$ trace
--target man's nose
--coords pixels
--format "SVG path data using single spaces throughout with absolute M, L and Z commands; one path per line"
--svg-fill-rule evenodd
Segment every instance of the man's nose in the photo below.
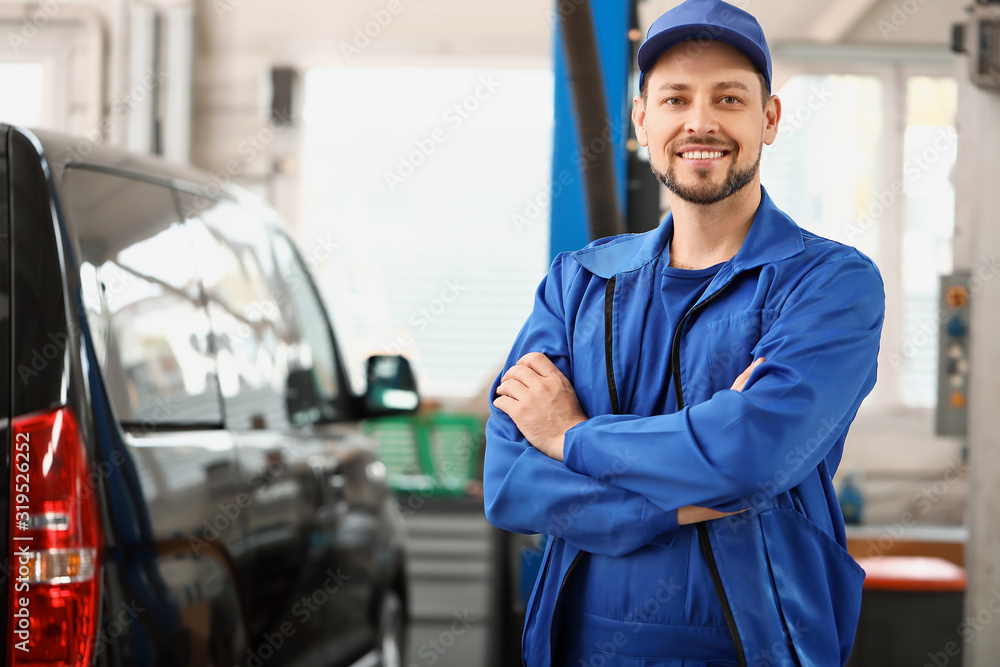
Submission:
M 689 134 L 700 135 L 713 134 L 717 132 L 719 128 L 715 111 L 710 103 L 704 102 L 692 102 L 689 107 L 688 114 L 685 123 L 685 129 Z

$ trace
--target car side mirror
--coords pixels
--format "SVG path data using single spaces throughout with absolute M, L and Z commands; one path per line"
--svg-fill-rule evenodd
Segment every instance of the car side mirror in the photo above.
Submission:
M 397 355 L 375 355 L 367 359 L 367 389 L 364 397 L 365 411 L 368 416 L 378 416 L 416 411 L 419 404 L 419 396 L 413 371 L 407 359 Z

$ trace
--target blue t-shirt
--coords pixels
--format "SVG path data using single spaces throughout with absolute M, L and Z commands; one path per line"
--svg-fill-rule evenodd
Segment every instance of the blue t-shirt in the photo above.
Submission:
M 620 630 L 628 638 L 641 627 L 667 625 L 711 629 L 711 637 L 720 638 L 735 655 L 718 599 L 698 541 L 696 525 L 679 526 L 675 533 L 661 536 L 648 545 L 626 556 L 615 557 L 584 553 L 570 577 L 561 598 L 559 643 L 566 656 L 582 657 L 595 647 L 607 643 L 600 638 L 615 628 L 614 622 L 621 624 Z M 652 332 L 675 331 L 683 317 L 705 291 L 722 264 L 699 270 L 687 270 L 669 267 L 668 249 L 663 251 L 657 266 L 661 279 L 660 299 L 651 299 L 638 358 L 628 362 L 638 364 L 638 388 L 654 397 L 644 405 L 656 406 L 662 415 L 677 412 L 677 403 L 671 372 L 671 341 L 653 337 Z M 619 582 L 620 594 L 612 597 L 597 592 L 608 590 L 607 581 Z M 658 580 L 650 580 L 649 572 L 662 572 Z

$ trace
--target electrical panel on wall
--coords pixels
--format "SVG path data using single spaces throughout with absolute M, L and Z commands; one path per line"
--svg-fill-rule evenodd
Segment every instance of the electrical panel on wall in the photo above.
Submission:
M 978 87 L 1000 90 L 1000 0 L 978 0 L 970 9 L 971 17 L 968 23 L 953 26 L 952 49 L 955 53 L 968 53 L 970 68 L 970 79 Z
M 935 426 L 937 435 L 963 436 L 967 434 L 968 375 L 970 366 L 969 351 L 970 301 L 971 296 L 969 272 L 957 272 L 951 275 L 941 277 L 939 332 L 938 393 Z

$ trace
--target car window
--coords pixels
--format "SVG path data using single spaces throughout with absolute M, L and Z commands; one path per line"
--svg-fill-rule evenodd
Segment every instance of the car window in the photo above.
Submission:
M 276 229 L 270 229 L 277 264 L 279 268 L 276 290 L 279 295 L 278 302 L 286 304 L 285 310 L 300 342 L 301 355 L 298 366 L 303 376 L 301 380 L 302 384 L 309 384 L 318 397 L 317 406 L 324 418 L 335 418 L 341 391 L 338 361 L 326 312 L 293 244 L 284 233 Z
M 282 428 L 292 423 L 287 407 L 288 381 L 302 354 L 294 327 L 290 325 L 278 304 L 274 287 L 276 271 L 269 240 L 262 224 L 249 210 L 233 201 L 221 200 L 202 208 L 195 217 L 188 220 L 195 238 L 196 258 L 205 292 L 210 320 L 215 336 L 220 380 L 228 429 Z
M 334 350 L 324 312 L 289 240 L 273 232 L 269 209 L 226 198 L 208 199 L 181 192 L 177 193 L 195 239 L 196 256 L 215 340 L 227 427 L 234 429 L 276 428 L 313 423 L 338 418 L 339 378 Z
M 210 348 L 209 323 L 202 301 L 189 228 L 181 221 L 172 191 L 162 186 L 81 167 L 66 170 L 62 191 L 65 214 L 72 218 L 80 254 L 80 275 L 83 304 L 99 362 L 113 404 L 121 421 L 152 427 L 162 425 L 221 424 L 222 416 L 214 359 Z

